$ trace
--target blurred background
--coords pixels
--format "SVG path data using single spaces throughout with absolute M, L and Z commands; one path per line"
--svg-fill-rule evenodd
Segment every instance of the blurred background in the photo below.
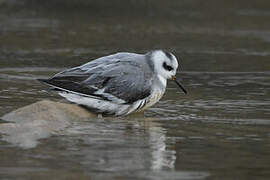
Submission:
M 37 78 L 47 78 L 64 69 L 82 64 L 99 57 L 122 51 L 142 53 L 155 49 L 165 49 L 171 51 L 179 58 L 181 67 L 176 75 L 189 92 L 184 96 L 175 84 L 168 82 L 167 90 L 163 98 L 144 113 L 144 117 L 130 118 L 95 118 L 75 122 L 64 131 L 44 134 L 42 129 L 30 128 L 25 131 L 17 131 L 6 134 L 0 133 L 0 179 L 45 179 L 101 179 L 190 180 L 196 179 L 239 180 L 270 180 L 270 23 L 270 0 L 101 0 L 0 0 L 0 116 L 16 109 L 44 99 L 56 101 L 63 100 L 58 95 L 47 91 L 48 87 L 36 81 Z
M 269 9 L 270 4 L 269 0 L 218 0 L 172 0 L 168 1 L 156 0 L 115 0 L 111 1 L 101 0 L 45 0 L 0 0 L 0 67 L 20 67 L 24 66 L 47 67 L 58 67 L 79 65 L 92 59 L 119 51 L 126 51 L 143 53 L 153 49 L 166 49 L 175 53 L 182 61 L 183 71 L 232 71 L 236 72 L 261 71 L 270 71 L 270 13 Z

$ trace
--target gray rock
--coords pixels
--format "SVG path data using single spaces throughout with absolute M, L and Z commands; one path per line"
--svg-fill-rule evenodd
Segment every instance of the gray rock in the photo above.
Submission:
M 38 140 L 49 137 L 53 134 L 66 128 L 74 121 L 96 117 L 96 115 L 77 105 L 50 101 L 48 100 L 43 100 L 18 109 L 7 114 L 0 119 L 11 123 L 4 123 L 0 124 L 0 132 L 2 139 L 14 144 L 18 145 L 24 148 L 30 148 L 34 147 L 38 144 Z

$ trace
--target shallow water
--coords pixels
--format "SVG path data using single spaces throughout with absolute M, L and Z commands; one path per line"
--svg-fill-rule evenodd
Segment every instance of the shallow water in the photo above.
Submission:
M 141 14 L 137 12 L 139 6 L 130 1 L 126 10 L 120 11 L 122 5 L 116 3 L 115 12 L 102 3 L 94 3 L 94 12 L 89 12 L 90 4 L 80 0 L 84 6 L 68 3 L 58 7 L 53 1 L 42 5 L 14 1 L 14 4 L 0 4 L 0 39 L 0 116 L 15 109 L 43 99 L 60 100 L 59 96 L 46 92 L 46 87 L 35 80 L 37 78 L 48 77 L 66 68 L 81 64 L 91 59 L 118 51 L 131 51 L 142 52 L 156 48 L 166 48 L 173 51 L 182 59 L 181 63 L 183 71 L 179 71 L 177 75 L 188 90 L 188 95 L 184 95 L 174 83 L 170 82 L 166 93 L 160 102 L 145 112 L 145 117 L 105 118 L 95 118 L 83 121 L 75 122 L 71 126 L 49 138 L 41 140 L 37 147 L 30 149 L 23 149 L 7 142 L 0 140 L 0 179 L 163 179 L 270 179 L 270 64 L 269 23 L 270 15 L 266 7 L 270 7 L 268 1 L 237 1 L 222 1 L 218 3 L 212 1 L 207 5 L 200 1 L 173 1 L 168 8 L 159 12 L 159 7 L 164 5 L 160 2 L 152 8 L 141 2 Z M 50 7 L 50 14 L 45 8 Z M 63 9 L 69 9 L 68 13 Z
M 83 178 L 91 177 L 96 178 L 124 178 L 167 179 L 204 179 L 210 177 L 229 179 L 236 177 L 244 178 L 249 177 L 269 177 L 270 119 L 270 102 L 269 98 L 270 86 L 270 73 L 216 73 L 194 72 L 184 72 L 177 75 L 182 77 L 189 94 L 184 96 L 174 83 L 170 84 L 165 96 L 159 103 L 145 112 L 145 117 L 113 118 L 90 119 L 85 121 L 75 122 L 72 126 L 50 138 L 42 140 L 36 148 L 24 150 L 8 143 L 1 141 L 1 158 L 0 177 L 15 178 L 23 177 L 28 178 L 57 176 L 61 179 L 66 177 Z M 44 86 L 32 79 L 46 73 L 51 74 L 57 71 L 48 72 L 48 68 L 32 68 L 31 72 L 25 70 L 29 68 L 17 69 L 8 68 L 8 72 L 2 72 L 0 81 L 2 85 L 1 92 L 1 114 L 21 106 L 46 98 L 58 100 L 58 96 L 44 91 Z

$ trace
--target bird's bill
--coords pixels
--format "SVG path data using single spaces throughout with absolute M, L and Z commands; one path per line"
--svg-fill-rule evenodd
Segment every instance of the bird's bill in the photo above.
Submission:
M 172 76 L 171 80 L 173 80 L 180 88 L 186 95 L 187 93 L 187 92 L 185 88 L 182 86 L 184 85 L 182 85 L 177 81 L 176 76 Z

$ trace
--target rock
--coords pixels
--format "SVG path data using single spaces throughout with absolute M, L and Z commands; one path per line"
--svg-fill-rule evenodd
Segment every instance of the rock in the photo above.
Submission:
M 56 132 L 64 129 L 70 125 L 73 121 L 77 121 L 81 119 L 90 118 L 96 117 L 96 115 L 79 106 L 75 104 L 69 104 L 51 101 L 47 100 L 43 100 L 18 109 L 7 114 L 0 118 L 5 121 L 12 122 L 10 123 L 4 123 L 0 124 L 0 134 L 2 134 L 2 139 L 3 139 L 11 143 L 16 144 L 22 147 L 27 148 L 35 147 L 38 143 L 38 139 L 46 138 L 50 136 Z
M 55 102 L 48 100 L 43 100 L 18 109 L 11 112 L 3 116 L 1 119 L 6 121 L 19 122 L 24 122 L 40 120 L 50 121 L 54 121 L 54 122 L 65 119 L 65 121 L 70 121 L 75 120 L 79 118 L 84 118 L 95 117 L 96 115 L 79 106 L 75 104 L 69 104 L 65 103 Z

